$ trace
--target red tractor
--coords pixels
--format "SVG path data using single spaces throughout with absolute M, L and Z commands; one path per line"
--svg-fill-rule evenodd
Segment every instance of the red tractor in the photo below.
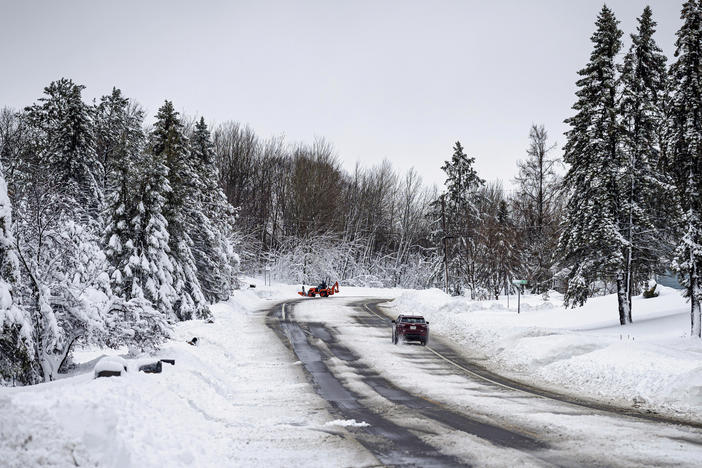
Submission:
M 330 287 L 327 286 L 326 281 L 323 281 L 319 286 L 315 287 L 310 287 L 306 292 L 303 284 L 302 291 L 299 291 L 298 294 L 304 297 L 315 297 L 317 294 L 321 297 L 327 297 L 339 292 L 339 285 L 337 281 Z

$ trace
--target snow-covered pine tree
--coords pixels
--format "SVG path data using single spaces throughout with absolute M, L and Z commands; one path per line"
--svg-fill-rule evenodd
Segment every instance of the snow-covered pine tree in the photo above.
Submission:
M 179 320 L 186 320 L 194 317 L 201 318 L 209 316 L 210 312 L 197 276 L 197 269 L 193 252 L 193 242 L 188 228 L 193 224 L 190 207 L 198 202 L 194 199 L 198 179 L 190 153 L 188 141 L 178 114 L 170 101 L 166 101 L 157 114 L 157 119 L 149 137 L 149 152 L 153 157 L 164 161 L 168 170 L 168 180 L 171 190 L 166 195 L 166 202 L 163 213 L 168 227 L 170 253 L 173 269 L 173 285 L 177 298 L 173 309 Z
M 701 337 L 702 323 L 701 313 L 702 289 L 699 276 L 702 271 L 702 61 L 702 2 L 698 0 L 687 0 L 682 7 L 681 17 L 683 24 L 677 33 L 675 60 L 670 70 L 671 90 L 669 156 L 683 215 L 681 226 L 682 238 L 677 248 L 673 267 L 680 275 L 691 304 L 691 336 Z
M 144 138 L 142 126 L 144 114 L 142 109 L 123 95 L 120 89 L 113 88 L 111 94 L 103 96 L 94 108 L 94 127 L 96 154 L 102 172 L 98 178 L 106 200 L 124 178 L 124 162 L 128 155 L 137 154 L 142 147 Z
M 104 250 L 109 261 L 112 290 L 115 295 L 126 300 L 131 298 L 133 276 L 129 267 L 130 258 L 134 255 L 135 241 L 135 233 L 132 221 L 137 215 L 138 194 L 139 163 L 143 161 L 144 134 L 142 129 L 143 111 L 130 105 L 129 99 L 125 98 L 118 89 L 113 89 L 112 94 L 102 98 L 96 110 L 96 125 L 98 129 L 98 153 L 106 170 L 103 178 L 106 208 L 103 213 L 105 228 L 103 235 Z
M 564 298 L 567 305 L 581 305 L 588 299 L 590 282 L 615 275 L 621 284 L 620 293 L 625 293 L 622 266 L 625 241 L 619 230 L 618 174 L 619 170 L 619 124 L 617 120 L 617 94 L 615 58 L 621 47 L 621 33 L 614 13 L 604 5 L 596 20 L 596 30 L 591 39 L 594 45 L 589 62 L 579 73 L 577 100 L 573 107 L 577 114 L 565 121 L 570 125 L 564 150 L 564 160 L 570 167 L 564 179 L 564 185 L 569 196 L 563 229 L 559 242 L 558 250 L 563 274 L 567 275 L 568 283 Z M 629 314 L 625 307 L 624 296 L 620 295 L 619 313 L 621 324 L 627 323 Z
M 101 196 L 100 186 L 98 182 L 101 171 L 95 150 L 95 141 L 93 131 L 93 124 L 90 107 L 83 102 L 81 95 L 84 86 L 76 84 L 71 80 L 63 78 L 53 82 L 44 89 L 45 97 L 40 98 L 39 102 L 25 109 L 25 116 L 30 125 L 36 129 L 39 141 L 35 142 L 38 150 L 41 163 L 51 170 L 59 180 L 64 188 L 66 205 L 73 213 L 73 218 L 84 224 L 97 221 Z
M 103 214 L 106 224 L 103 236 L 104 249 L 110 264 L 109 270 L 113 296 L 106 315 L 105 344 L 114 347 L 128 345 L 131 353 L 154 350 L 171 332 L 169 320 L 173 318 L 173 306 L 175 299 L 168 243 L 168 234 L 163 213 L 166 195 L 170 190 L 166 177 L 167 169 L 162 160 L 144 154 L 143 111 L 122 95 L 120 90 L 114 88 L 111 95 L 103 97 L 96 109 L 96 121 L 98 140 L 98 154 L 106 170 L 104 176 L 106 208 Z
M 456 294 L 460 294 L 464 283 L 471 289 L 471 298 L 475 298 L 476 288 L 476 272 L 475 257 L 476 243 L 475 234 L 479 213 L 477 205 L 478 195 L 478 190 L 484 183 L 474 168 L 475 158 L 466 155 L 460 142 L 456 142 L 451 160 L 446 162 L 441 168 L 446 174 L 444 201 L 445 199 L 446 236 L 452 238 L 448 243 L 448 257 L 450 289 Z
M 194 191 L 191 202 L 186 208 L 190 213 L 188 217 L 193 245 L 193 252 L 199 281 L 206 299 L 211 302 L 227 299 L 233 287 L 238 261 L 230 239 L 236 214 L 234 208 L 229 204 L 219 183 L 219 173 L 216 163 L 216 155 L 208 128 L 203 117 L 196 124 L 190 142 L 192 163 L 196 174 Z
M 105 249 L 110 263 L 111 279 L 114 295 L 111 300 L 106 314 L 105 343 L 113 348 L 128 344 L 131 355 L 140 351 L 152 351 L 171 334 L 171 323 L 177 319 L 174 310 L 177 299 L 173 277 L 173 260 L 170 255 L 168 224 L 163 214 L 170 187 L 167 177 L 168 171 L 163 157 L 137 152 L 141 145 L 136 142 L 133 148 L 118 152 L 121 156 L 112 161 L 116 169 L 115 182 L 106 214 L 109 221 L 104 235 Z
M 638 284 L 649 279 L 654 272 L 663 269 L 663 262 L 670 250 L 666 248 L 666 242 L 669 238 L 664 231 L 669 224 L 670 207 L 675 205 L 670 197 L 672 185 L 661 170 L 660 135 L 658 129 L 665 126 L 663 109 L 666 75 L 665 57 L 653 38 L 656 24 L 650 7 L 646 7 L 640 18 L 637 33 L 631 35 L 632 44 L 624 59 L 620 80 L 621 92 L 619 111 L 622 126 L 620 135 L 622 155 L 622 169 L 620 174 L 621 212 L 621 233 L 625 240 L 624 261 L 623 265 L 625 310 L 628 311 L 627 322 L 631 322 L 631 297 Z
M 123 269 L 123 284 L 131 284 L 131 290 L 122 290 L 126 300 L 145 298 L 165 317 L 175 319 L 174 308 L 177 298 L 173 277 L 174 266 L 170 254 L 168 224 L 163 213 L 171 189 L 167 178 L 168 172 L 163 155 L 145 154 L 139 163 L 140 169 L 137 173 L 138 183 L 135 215 L 130 221 L 130 228 L 132 239 L 127 240 L 123 246 L 132 252 L 128 264 Z
M 7 383 L 13 384 L 17 383 L 28 384 L 37 380 L 37 376 L 34 371 L 32 349 L 32 331 L 31 322 L 25 311 L 17 301 L 19 297 L 15 290 L 20 284 L 19 264 L 14 249 L 14 241 L 10 202 L 2 169 L 0 167 L 0 385 Z

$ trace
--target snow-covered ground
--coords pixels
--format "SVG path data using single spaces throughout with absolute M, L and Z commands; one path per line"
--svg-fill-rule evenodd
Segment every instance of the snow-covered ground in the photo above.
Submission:
M 129 361 L 130 372 L 122 377 L 94 379 L 91 365 L 82 366 L 83 372 L 52 383 L 22 388 L 0 388 L 0 456 L 3 466 L 69 465 L 94 466 L 292 466 L 358 466 L 378 464 L 349 434 L 366 426 L 364 421 L 339 420 L 315 392 L 291 353 L 266 325 L 263 310 L 282 300 L 297 298 L 298 285 L 266 287 L 251 279 L 258 287 L 237 291 L 231 301 L 214 306 L 215 324 L 192 321 L 177 325 L 174 337 L 157 356 L 176 359 L 176 366 L 165 365 L 162 374 L 146 374 L 133 371 L 141 361 Z M 448 296 L 437 290 L 413 291 L 343 288 L 341 296 L 369 296 L 396 299 L 384 305 L 389 313 L 422 313 L 431 323 L 432 333 L 442 335 L 496 372 L 560 391 L 699 419 L 702 414 L 702 342 L 688 337 L 689 307 L 676 291 L 661 287 L 658 299 L 634 298 L 634 325 L 620 328 L 616 314 L 616 297 L 593 298 L 581 309 L 563 309 L 562 298 L 553 293 L 547 302 L 539 296 L 522 297 L 522 312 L 517 316 L 515 296 L 507 309 L 507 300 L 477 302 Z M 83 350 L 75 354 L 78 362 L 90 361 L 107 350 Z M 464 404 L 481 410 L 482 398 L 463 392 Z M 321 312 L 300 304 L 294 314 L 318 318 Z M 368 329 L 358 328 L 358 352 L 369 343 Z M 331 309 L 325 312 L 330 324 L 344 319 Z M 379 355 L 372 365 L 384 371 L 387 358 Z M 539 413 L 524 413 L 540 431 Z M 390 344 L 389 333 L 378 346 L 398 350 Z M 456 398 L 452 387 L 436 397 Z M 645 449 L 633 446 L 631 451 L 646 459 Z M 672 445 L 664 451 L 684 460 Z M 185 341 L 198 336 L 199 346 L 190 346 Z M 542 423 L 548 430 L 550 419 Z
M 523 296 L 521 313 L 517 314 L 516 297 L 512 296 L 508 309 L 506 296 L 497 301 L 471 301 L 463 297 L 453 298 L 438 290 L 406 291 L 389 305 L 390 313 L 414 313 L 424 315 L 431 323 L 431 330 L 444 336 L 459 344 L 465 353 L 484 360 L 485 366 L 500 373 L 559 391 L 607 401 L 625 406 L 637 406 L 696 420 L 702 415 L 702 341 L 689 337 L 689 306 L 679 291 L 659 286 L 660 297 L 645 299 L 640 296 L 633 299 L 633 324 L 622 327 L 618 323 L 616 295 L 592 298 L 581 308 L 569 309 L 563 308 L 561 296 L 553 292 L 547 301 L 540 296 Z
M 94 379 L 90 365 L 83 373 L 51 383 L 21 388 L 0 388 L 0 465 L 12 467 L 41 466 L 102 466 L 127 467 L 198 466 L 360 466 L 377 464 L 376 460 L 347 433 L 363 426 L 363 421 L 339 421 L 328 412 L 327 403 L 317 396 L 292 354 L 265 324 L 265 314 L 256 310 L 274 305 L 276 299 L 294 297 L 295 287 L 237 291 L 231 301 L 214 306 L 215 324 L 192 321 L 178 324 L 174 339 L 163 348 L 158 357 L 175 359 L 175 366 L 164 364 L 162 374 L 146 374 L 134 371 L 140 362 L 129 361 L 130 372 L 122 377 Z M 93 359 L 107 350 L 87 350 L 75 353 L 77 361 Z M 185 343 L 193 337 L 199 337 L 198 347 Z
M 540 466 L 552 464 L 559 466 L 698 466 L 700 431 L 686 426 L 652 423 L 643 419 L 623 417 L 615 412 L 603 412 L 493 385 L 457 371 L 455 367 L 432 352 L 432 339 L 427 348 L 415 344 L 395 345 L 391 343 L 389 323 L 383 325 L 353 298 L 336 297 L 325 301 L 306 300 L 291 307 L 290 316 L 310 329 L 315 345 L 324 347 L 322 341 L 338 340 L 339 347 L 345 347 L 360 359 L 349 362 L 346 354 L 329 349 L 334 356 L 325 361 L 326 366 L 369 407 L 398 425 L 412 428 L 421 440 L 444 454 L 458 457 L 475 466 Z M 389 309 L 390 313 L 421 313 L 428 317 L 434 338 L 441 331 L 450 331 L 453 338 L 467 344 L 457 346 L 467 357 L 505 374 L 511 374 L 524 381 L 541 383 L 562 392 L 564 387 L 529 375 L 528 370 L 538 372 L 539 364 L 535 362 L 532 367 L 518 365 L 517 360 L 497 361 L 482 352 L 488 349 L 497 349 L 516 337 L 551 336 L 554 342 L 546 341 L 546 345 L 557 347 L 571 331 L 565 330 L 542 330 L 526 324 L 512 328 L 500 339 L 500 320 L 490 320 L 500 308 L 496 303 L 474 303 L 463 298 L 450 298 L 437 290 L 403 293 Z M 475 437 L 470 431 L 454 430 L 418 411 L 409 411 L 403 407 L 401 394 L 396 401 L 390 401 L 396 388 L 485 424 L 491 424 L 532 437 L 545 443 L 550 448 L 537 453 L 496 445 L 486 437 Z M 577 370 L 593 379 L 614 377 L 606 370 L 600 376 L 598 367 L 583 365 Z M 543 360 L 539 345 L 532 349 L 523 345 L 521 360 Z M 538 304 L 538 298 L 529 298 L 533 306 L 526 309 L 555 312 L 560 306 Z M 467 341 L 468 334 L 485 339 L 482 347 Z M 334 338 L 330 340 L 314 328 L 321 323 Z M 483 321 L 467 320 L 464 316 L 482 317 Z M 631 407 L 630 399 L 616 402 Z M 582 341 L 590 340 L 585 331 Z M 433 344 L 443 351 L 442 344 Z M 444 301 L 452 305 L 443 308 Z

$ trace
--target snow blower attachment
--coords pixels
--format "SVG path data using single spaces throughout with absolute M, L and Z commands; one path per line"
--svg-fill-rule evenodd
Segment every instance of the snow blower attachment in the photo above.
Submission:
M 315 297 L 317 294 L 321 297 L 327 297 L 339 292 L 339 285 L 337 281 L 330 287 L 328 287 L 326 281 L 324 281 L 317 287 L 310 287 L 306 292 L 303 284 L 302 291 L 299 291 L 298 294 L 304 297 Z

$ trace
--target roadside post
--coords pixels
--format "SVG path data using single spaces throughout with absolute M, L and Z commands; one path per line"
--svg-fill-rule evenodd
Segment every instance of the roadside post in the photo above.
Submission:
M 265 267 L 264 278 L 264 285 L 269 286 L 271 286 L 271 269 L 270 265 L 266 265 Z
M 520 312 L 520 304 L 521 288 L 522 286 L 527 284 L 527 280 L 512 280 L 512 284 L 516 285 L 517 286 L 518 296 L 518 315 Z

